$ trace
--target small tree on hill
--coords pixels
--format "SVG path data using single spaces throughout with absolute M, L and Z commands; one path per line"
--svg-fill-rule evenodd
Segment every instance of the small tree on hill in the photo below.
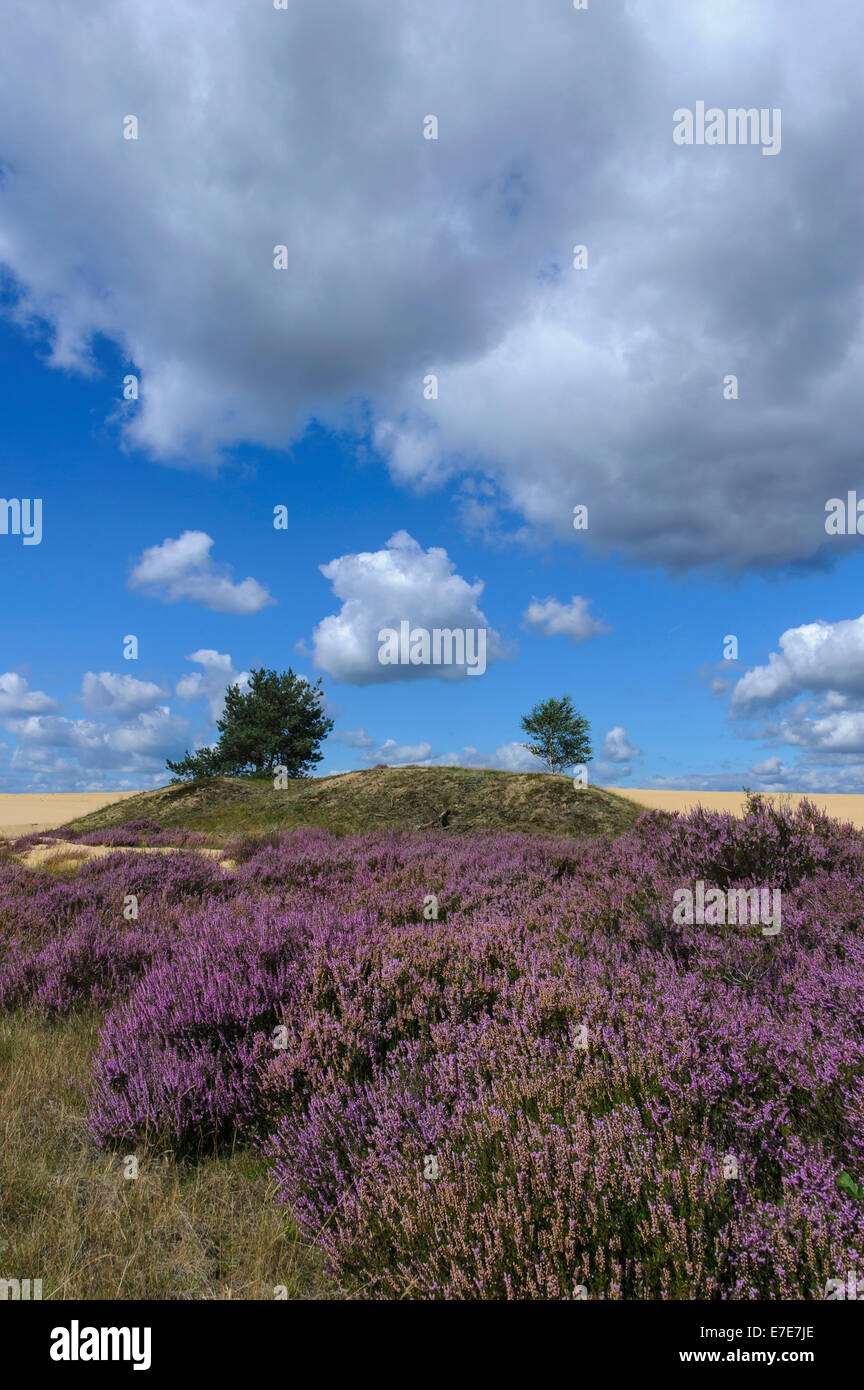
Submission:
M 166 761 L 175 781 L 190 777 L 221 775 L 270 775 L 276 767 L 284 767 L 290 777 L 303 777 L 323 758 L 318 746 L 333 728 L 333 721 L 323 713 L 322 704 L 324 698 L 320 680 L 313 686 L 290 670 L 280 674 L 262 667 L 251 671 L 248 689 L 242 692 L 236 684 L 227 688 L 222 717 L 216 722 L 221 736 L 216 745 L 193 754 L 187 752 L 180 762 Z
M 566 695 L 560 699 L 551 698 L 537 704 L 521 722 L 521 727 L 533 741 L 525 744 L 529 751 L 546 762 L 550 773 L 556 773 L 574 765 L 587 763 L 593 756 L 590 740 L 590 723 L 574 710 L 571 697 Z

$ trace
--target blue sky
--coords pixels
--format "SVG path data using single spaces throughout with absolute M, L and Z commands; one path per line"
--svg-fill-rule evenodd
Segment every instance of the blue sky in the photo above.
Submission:
M 774 7 L 672 5 L 657 31 L 643 5 L 568 15 L 543 0 L 527 30 L 520 5 L 445 6 L 451 36 L 425 35 L 425 61 L 416 69 L 417 5 L 397 6 L 391 30 L 368 3 L 343 10 L 344 52 L 322 19 L 215 3 L 209 31 L 188 36 L 207 81 L 191 88 L 182 17 L 158 3 L 151 18 L 173 57 L 157 65 L 152 44 L 105 7 L 98 35 L 66 6 L 67 39 L 89 81 L 68 79 L 47 3 L 14 8 L 2 69 L 8 82 L 0 126 L 0 254 L 5 280 L 0 335 L 1 495 L 43 500 L 42 542 L 0 533 L 0 790 L 92 790 L 162 785 L 165 758 L 212 741 L 224 686 L 259 664 L 321 677 L 336 729 L 325 748 L 324 774 L 384 762 L 448 762 L 529 770 L 519 720 L 538 699 L 569 693 L 593 726 L 592 780 L 611 786 L 864 791 L 864 635 L 861 538 L 825 534 L 825 501 L 864 484 L 861 466 L 860 173 L 838 135 L 862 105 L 849 44 L 824 32 L 806 45 Z M 376 633 L 403 618 L 418 626 L 487 627 L 491 653 L 486 673 L 380 666 Z M 783 110 L 783 151 L 675 146 L 672 112 L 700 100 Z M 15 70 L 38 49 L 52 93 L 51 122 Z M 216 95 L 229 75 L 237 98 L 231 118 Z M 423 139 L 425 112 L 439 111 L 439 140 Z M 140 112 L 139 140 L 123 140 L 122 119 Z M 588 269 L 570 267 L 573 243 L 589 245 Z M 141 399 L 123 402 L 123 379 L 137 374 Z M 723 399 L 723 377 L 735 370 L 741 398 Z M 572 509 L 589 506 L 588 531 L 573 531 Z M 738 638 L 738 661 L 722 658 L 727 634 Z M 438 400 L 423 395 L 426 373 L 438 375 Z M 138 637 L 138 660 L 123 659 L 126 635 Z M 285 272 L 272 265 L 277 244 L 289 248 Z

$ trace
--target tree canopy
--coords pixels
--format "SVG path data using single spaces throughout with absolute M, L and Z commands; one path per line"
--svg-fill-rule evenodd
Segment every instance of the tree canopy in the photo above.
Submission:
M 322 704 L 324 698 L 320 679 L 313 685 L 291 670 L 281 673 L 261 667 L 251 671 L 247 689 L 232 684 L 226 691 L 223 712 L 217 724 L 220 736 L 215 746 L 191 753 L 187 750 L 183 758 L 176 762 L 165 760 L 175 782 L 189 778 L 218 775 L 239 776 L 269 775 L 277 768 L 285 768 L 289 777 L 304 777 L 323 758 L 319 746 L 333 728 L 333 721 L 324 714 Z
M 529 751 L 546 762 L 550 773 L 560 772 L 571 766 L 587 763 L 593 756 L 590 740 L 590 723 L 574 709 L 571 697 L 566 695 L 559 699 L 551 698 L 536 705 L 521 721 L 521 727 L 533 741 L 525 744 Z

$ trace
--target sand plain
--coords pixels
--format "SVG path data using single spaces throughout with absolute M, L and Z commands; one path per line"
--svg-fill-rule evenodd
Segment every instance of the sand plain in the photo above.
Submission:
M 97 793 L 0 793 L 0 838 L 11 838 L 40 830 L 56 828 L 71 820 L 89 813 L 109 804 L 139 794 L 135 792 L 119 793 L 115 792 Z
M 609 788 L 619 794 L 648 808 L 670 811 L 687 811 L 699 805 L 710 811 L 727 811 L 738 815 L 742 813 L 746 799 L 743 792 Z M 802 799 L 808 799 L 837 820 L 850 823 L 859 828 L 864 828 L 864 794 L 770 793 L 773 803 L 797 805 Z

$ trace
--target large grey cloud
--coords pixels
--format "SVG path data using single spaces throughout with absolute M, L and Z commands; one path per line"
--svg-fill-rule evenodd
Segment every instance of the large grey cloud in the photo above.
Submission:
M 670 567 L 773 565 L 840 553 L 854 541 L 824 535 L 824 501 L 857 484 L 864 413 L 860 311 L 863 204 L 856 134 L 864 115 L 855 0 L 836 0 L 817 11 L 806 1 L 668 0 L 661 6 L 597 5 L 578 13 L 563 0 L 440 0 L 432 9 L 418 0 L 354 0 L 287 8 L 214 0 L 205 8 L 179 0 L 7 0 L 0 57 L 1 256 L 20 287 L 19 315 L 49 322 L 58 366 L 85 366 L 94 332 L 118 342 L 141 377 L 141 401 L 119 409 L 128 440 L 171 462 L 199 463 L 239 439 L 284 445 L 312 415 L 368 425 L 397 478 L 418 486 L 451 486 L 479 474 L 483 514 L 496 526 L 498 504 L 513 507 L 534 531 Z M 673 111 L 698 102 L 783 109 L 782 153 L 767 159 L 755 148 L 679 147 L 672 142 Z M 720 382 L 733 371 L 740 379 L 740 400 L 723 401 Z M 589 505 L 589 531 L 571 531 L 572 506 Z M 573 244 L 589 246 L 589 269 L 570 269 Z M 139 141 L 120 138 L 124 115 L 140 117 Z M 439 399 L 423 400 L 422 377 L 439 374 Z M 439 141 L 421 139 L 425 115 L 438 115 Z M 288 270 L 272 269 L 273 245 L 288 246 Z

